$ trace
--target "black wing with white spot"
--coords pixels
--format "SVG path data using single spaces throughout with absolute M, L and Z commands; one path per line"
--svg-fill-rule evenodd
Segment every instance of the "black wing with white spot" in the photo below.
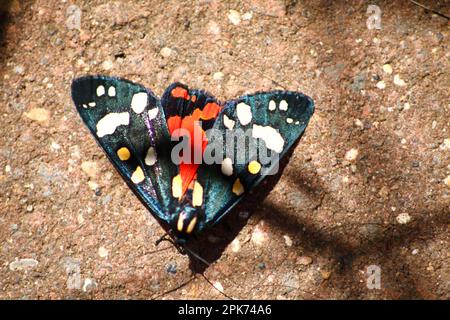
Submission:
M 208 147 L 204 155 L 205 161 L 214 161 L 217 165 L 210 166 L 203 164 L 198 170 L 198 180 L 204 187 L 205 192 L 204 205 L 206 217 L 206 225 L 214 224 L 222 218 L 242 197 L 246 193 L 254 187 L 267 175 L 276 173 L 280 160 L 285 154 L 302 135 L 314 111 L 314 105 L 312 99 L 298 92 L 276 91 L 246 96 L 227 102 L 217 118 L 212 131 L 208 135 Z
M 89 76 L 76 79 L 72 85 L 72 98 L 82 119 L 128 185 L 151 212 L 161 219 L 167 222 L 171 222 L 171 214 L 169 208 L 174 206 L 174 200 L 169 192 L 171 179 L 177 172 L 177 168 L 170 160 L 170 139 L 160 101 L 151 91 L 142 86 L 123 79 L 101 76 Z

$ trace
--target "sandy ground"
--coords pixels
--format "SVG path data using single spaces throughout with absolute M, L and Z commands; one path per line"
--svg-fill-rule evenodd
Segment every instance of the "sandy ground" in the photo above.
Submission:
M 449 222 L 450 190 L 449 25 L 447 20 L 405 1 L 283 1 L 271 0 L 235 1 L 101 1 L 14 0 L 1 2 L 0 28 L 0 298 L 39 299 L 100 298 L 225 298 L 197 272 L 201 272 L 217 288 L 233 298 L 290 299 L 449 299 Z M 279 176 L 272 178 L 248 196 L 217 229 L 204 236 L 196 250 L 213 264 L 202 269 L 167 243 L 153 245 L 164 232 L 125 185 L 89 134 L 72 105 L 69 86 L 74 77 L 88 74 L 118 75 L 146 85 L 159 95 L 174 79 L 209 91 L 223 101 L 248 92 L 281 88 L 302 91 L 315 99 L 316 111 L 305 134 Z M 367 24 L 369 4 L 377 4 L 381 11 L 381 29 L 369 29 Z M 425 4 L 449 15 L 449 1 L 421 1 Z M 77 9 L 81 10 L 80 28 L 76 26 Z

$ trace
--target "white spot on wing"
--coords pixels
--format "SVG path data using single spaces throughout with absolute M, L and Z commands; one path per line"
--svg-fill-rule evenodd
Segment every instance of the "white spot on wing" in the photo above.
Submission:
M 231 176 L 233 173 L 233 164 L 231 159 L 229 158 L 225 158 L 222 162 L 221 167 L 222 173 L 227 176 Z
M 252 134 L 253 138 L 258 139 L 258 138 L 264 140 L 267 148 L 272 150 L 278 153 L 281 153 L 283 149 L 285 141 L 281 135 L 277 130 L 270 126 L 260 126 L 255 124 L 253 125 Z
M 237 111 L 237 115 L 239 120 L 242 125 L 246 125 L 250 123 L 252 119 L 252 116 L 251 107 L 243 102 L 240 103 L 236 105 L 238 106 L 236 107 Z
M 95 107 L 96 105 L 96 103 L 94 102 L 89 102 L 88 105 L 90 107 Z
M 276 109 L 276 105 L 275 101 L 271 100 L 269 103 L 269 107 L 267 108 L 271 111 L 274 111 Z
M 155 149 L 152 147 L 150 147 L 147 152 L 147 154 L 145 158 L 145 164 L 149 166 L 151 166 L 155 164 L 157 159 L 157 157 Z
M 280 100 L 279 108 L 280 110 L 285 111 L 288 109 L 288 102 L 287 104 L 286 100 L 282 100 L 281 102 Z
M 116 91 L 115 87 L 111 86 L 108 88 L 108 94 L 111 98 L 112 97 L 116 96 Z
M 226 128 L 229 128 L 227 129 L 232 130 L 234 128 L 235 122 L 235 121 L 230 119 L 227 115 L 224 114 L 223 118 L 223 122 Z
M 117 127 L 121 125 L 127 125 L 129 124 L 130 116 L 128 112 L 124 112 L 120 113 L 110 113 L 106 115 L 100 120 L 99 121 L 96 126 L 97 130 L 97 136 L 100 138 L 106 135 L 108 135 L 114 133 Z
M 290 124 L 293 123 L 293 119 L 291 118 L 286 118 L 286 122 Z
M 155 119 L 159 111 L 160 110 L 156 107 L 151 109 L 148 112 L 149 119 L 151 120 Z
M 147 103 L 148 97 L 146 92 L 140 92 L 135 94 L 134 94 L 132 99 L 131 106 L 131 107 L 135 113 L 142 113 L 147 105 Z
M 97 87 L 96 92 L 97 96 L 99 96 L 99 97 L 105 94 L 105 87 L 102 85 L 101 85 Z

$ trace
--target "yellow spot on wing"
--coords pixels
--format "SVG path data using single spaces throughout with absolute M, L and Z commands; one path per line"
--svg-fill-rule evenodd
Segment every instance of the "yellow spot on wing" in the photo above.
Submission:
M 192 232 L 194 229 L 197 222 L 197 216 L 195 216 L 190 222 L 188 225 L 187 230 L 186 228 L 186 233 L 188 234 L 192 233 Z
M 180 232 L 182 232 L 184 224 L 184 215 L 182 214 L 180 214 L 178 218 L 177 225 L 177 230 Z
M 117 154 L 119 158 L 121 161 L 125 161 L 129 159 L 131 155 L 131 154 L 128 148 L 124 147 L 121 147 L 121 148 L 117 150 Z
M 192 195 L 193 201 L 193 206 L 201 206 L 203 202 L 203 188 L 201 185 L 201 184 L 196 181 L 195 182 L 193 192 L 193 197 Z
M 248 171 L 252 174 L 258 174 L 261 169 L 261 164 L 257 161 L 253 160 L 255 161 L 251 161 L 248 165 Z
M 131 177 L 132 182 L 136 184 L 141 183 L 145 178 L 144 173 L 141 167 L 139 165 L 133 173 Z
M 236 194 L 238 196 L 242 195 L 244 192 L 244 188 L 241 183 L 239 178 L 237 178 L 234 183 L 232 188 L 232 192 Z
M 173 178 L 172 183 L 172 193 L 173 197 L 178 198 L 180 199 L 182 195 L 182 182 L 181 175 L 179 174 Z

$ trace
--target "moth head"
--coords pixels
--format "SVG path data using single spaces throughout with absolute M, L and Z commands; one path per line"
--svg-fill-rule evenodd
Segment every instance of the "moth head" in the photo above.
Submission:
M 189 236 L 195 232 L 199 226 L 199 221 L 203 215 L 200 209 L 188 205 L 183 207 L 183 208 L 178 215 L 175 221 L 175 229 L 180 238 L 185 238 Z

